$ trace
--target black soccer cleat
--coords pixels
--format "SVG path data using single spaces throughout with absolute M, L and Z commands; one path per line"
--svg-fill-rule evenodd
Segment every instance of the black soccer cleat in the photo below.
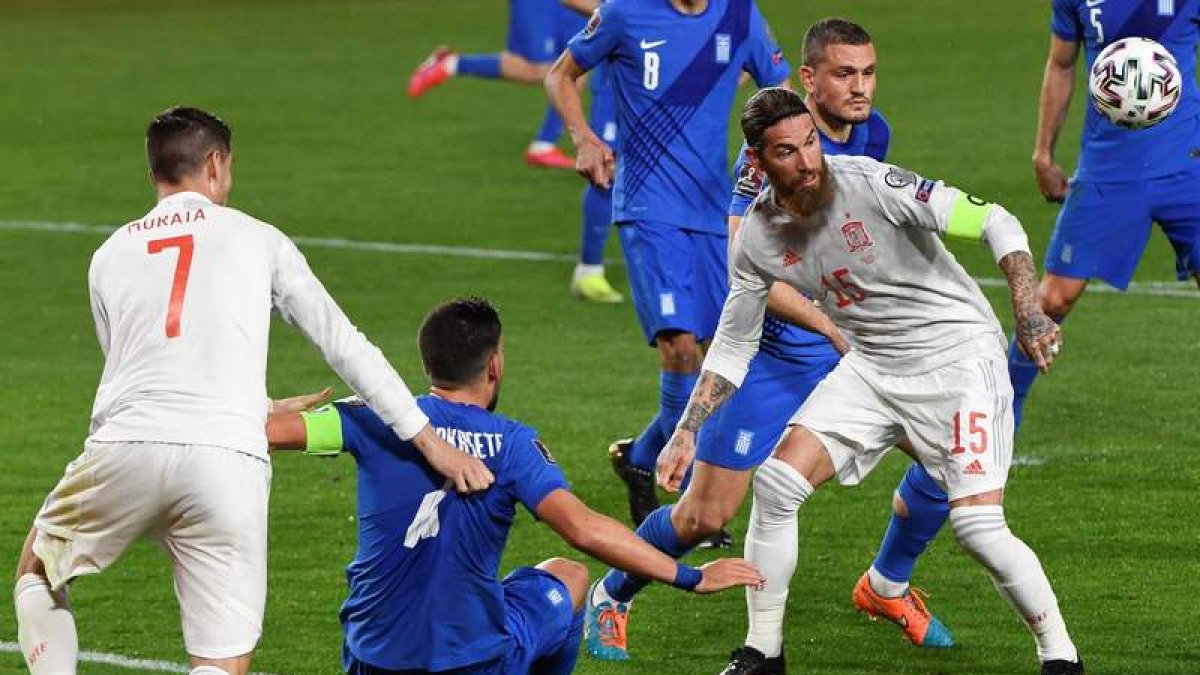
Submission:
M 723 528 L 718 531 L 707 536 L 696 546 L 700 549 L 732 549 L 734 545 L 733 535 L 727 529 Z
M 742 646 L 732 652 L 729 664 L 718 675 L 786 675 L 786 666 L 784 654 L 781 649 L 780 656 L 768 658 L 757 649 L 747 646 Z
M 622 439 L 612 443 L 608 449 L 609 458 L 614 471 L 626 486 L 631 517 L 634 527 L 638 526 L 660 505 L 656 492 L 653 472 L 638 468 L 630 464 L 628 460 L 629 451 L 633 443 L 633 439 Z
M 1041 675 L 1086 675 L 1081 658 L 1076 661 L 1060 660 L 1054 660 L 1043 662 L 1041 666 Z

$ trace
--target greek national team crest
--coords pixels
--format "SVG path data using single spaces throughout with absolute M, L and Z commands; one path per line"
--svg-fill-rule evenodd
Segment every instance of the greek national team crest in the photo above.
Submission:
M 841 228 L 846 240 L 849 251 L 852 253 L 858 252 L 872 247 L 874 243 L 870 234 L 866 229 L 863 222 L 855 220 L 845 223 Z
M 716 63 L 725 64 L 729 63 L 731 59 L 732 45 L 732 36 L 727 33 L 718 33 L 714 35 L 715 49 L 715 59 Z

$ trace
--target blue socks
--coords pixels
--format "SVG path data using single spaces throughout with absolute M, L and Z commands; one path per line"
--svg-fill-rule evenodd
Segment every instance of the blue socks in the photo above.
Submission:
M 580 262 L 585 265 L 602 265 L 604 261 L 604 251 L 608 236 L 612 218 L 612 199 L 611 190 L 600 189 L 588 184 L 583 193 L 582 204 L 583 220 L 581 238 L 581 253 Z
M 564 129 L 564 124 L 560 116 L 552 105 L 547 104 L 544 119 L 536 137 L 537 141 L 548 143 L 552 145 L 556 144 Z
M 699 377 L 699 373 L 682 373 L 662 372 L 660 376 L 660 411 L 653 422 L 634 443 L 630 451 L 630 463 L 637 468 L 649 471 L 653 471 L 659 453 L 672 434 L 684 411 L 692 390 Z M 652 433 L 652 427 L 655 421 L 659 424 L 658 434 Z
M 1039 373 L 1036 364 L 1031 361 L 1022 353 L 1014 336 L 1010 342 L 1008 361 L 1010 381 L 1014 391 L 1013 407 L 1015 431 L 1019 430 L 1022 422 L 1023 408 L 1026 399 Z M 1060 326 L 1066 318 L 1054 319 Z
M 501 75 L 501 55 L 497 53 L 489 53 L 485 54 L 465 54 L 458 57 L 457 75 L 475 77 L 487 79 L 499 79 Z
M 651 513 L 636 530 L 639 537 L 667 555 L 679 559 L 691 550 L 692 546 L 681 541 L 674 529 L 671 520 L 672 505 L 664 505 Z M 603 580 L 604 587 L 610 597 L 620 602 L 628 602 L 649 583 L 649 579 L 629 575 L 620 570 L 610 569 Z
M 920 464 L 914 462 L 900 482 L 897 491 L 907 506 L 909 518 L 902 518 L 893 512 L 890 522 L 872 566 L 881 574 L 893 582 L 908 583 L 918 557 L 924 552 L 948 517 L 950 509 L 947 496 Z

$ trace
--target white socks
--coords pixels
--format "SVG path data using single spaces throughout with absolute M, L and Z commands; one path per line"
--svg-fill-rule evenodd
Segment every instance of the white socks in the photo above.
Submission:
M 573 280 L 578 280 L 582 277 L 584 277 L 604 274 L 604 264 L 594 265 L 590 265 L 581 263 L 577 263 L 573 275 Z
M 1006 524 L 1002 505 L 957 507 L 950 511 L 950 520 L 955 534 L 961 546 L 988 570 L 997 589 L 1028 625 L 1035 638 L 1039 661 L 1059 660 L 1078 661 L 1078 653 L 1068 634 L 1053 591 L 1035 553 L 1023 542 L 1012 534 Z
M 212 665 L 203 665 L 195 668 L 189 671 L 189 675 L 230 675 L 225 671 Z
M 787 463 L 772 457 L 762 464 L 755 474 L 753 485 L 754 497 L 749 527 L 744 546 L 746 558 L 757 566 L 765 580 L 764 590 L 746 589 L 749 621 L 746 645 L 755 648 L 768 657 L 778 656 L 782 649 L 784 615 L 789 585 L 795 569 L 798 553 L 797 513 L 800 506 L 813 492 L 811 484 Z
M 887 578 L 883 575 L 872 565 L 867 572 L 868 580 L 872 590 L 879 595 L 885 598 L 898 598 L 903 596 L 909 587 L 909 582 L 897 582 Z
M 14 591 L 14 601 L 18 626 L 18 640 L 31 675 L 75 675 L 78 655 L 78 642 L 74 620 L 70 610 L 66 588 L 52 593 L 48 582 L 44 577 L 34 574 L 25 574 L 18 579 Z

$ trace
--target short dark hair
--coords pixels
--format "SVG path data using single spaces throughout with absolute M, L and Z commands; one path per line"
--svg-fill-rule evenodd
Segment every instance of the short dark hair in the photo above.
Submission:
M 199 169 L 213 150 L 227 153 L 231 151 L 232 132 L 226 123 L 218 117 L 195 107 L 175 106 L 164 111 L 153 119 L 146 130 L 146 145 L 147 157 L 151 173 L 155 181 L 176 184 Z
M 485 371 L 489 359 L 498 348 L 501 334 L 501 322 L 496 308 L 485 299 L 477 297 L 455 299 L 436 307 L 427 314 L 419 330 L 418 344 L 425 370 L 432 382 L 439 386 L 468 385 Z
M 784 119 L 810 113 L 801 96 L 791 90 L 780 87 L 769 87 L 760 90 L 745 103 L 740 118 L 740 125 L 747 144 L 757 150 L 762 150 L 763 136 L 768 129 Z
M 865 29 L 858 24 L 843 18 L 832 17 L 820 20 L 810 26 L 806 32 L 802 42 L 804 64 L 811 67 L 816 65 L 825 58 L 826 50 L 830 45 L 865 45 L 873 43 L 871 37 Z

